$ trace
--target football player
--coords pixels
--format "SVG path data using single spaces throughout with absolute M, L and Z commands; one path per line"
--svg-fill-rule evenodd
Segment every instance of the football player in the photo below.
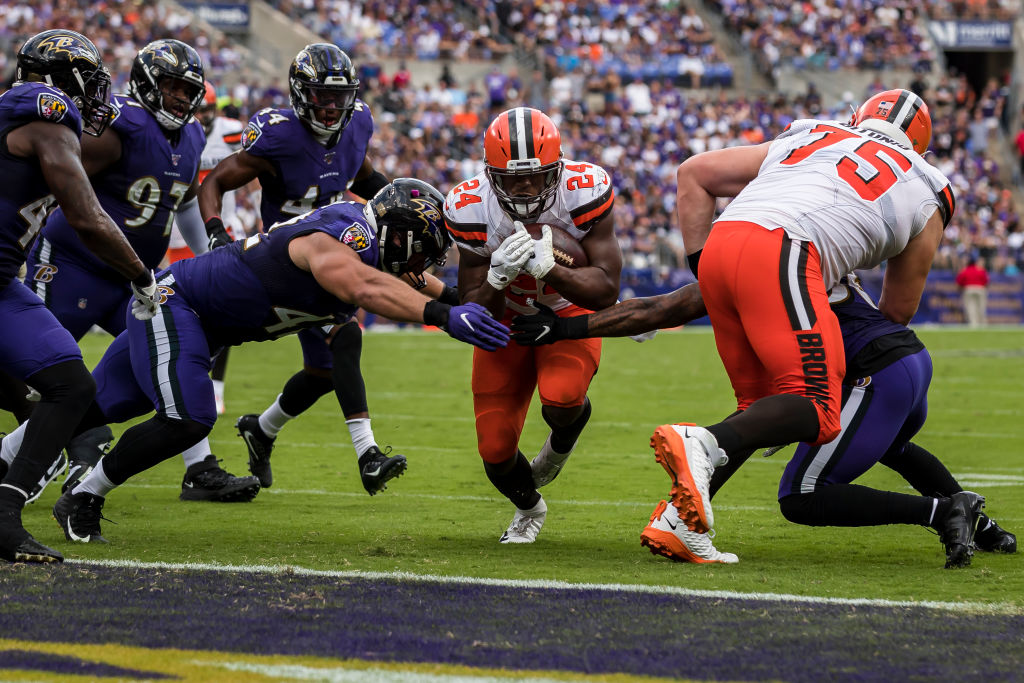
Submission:
M 83 160 L 101 204 L 118 225 L 147 267 L 156 268 L 165 254 L 174 220 L 198 234 L 204 231 L 198 207 L 198 171 L 205 142 L 204 130 L 194 117 L 205 95 L 203 64 L 197 50 L 179 40 L 161 39 L 144 46 L 133 60 L 127 94 L 112 97 L 113 120 L 101 136 L 83 141 Z M 28 259 L 29 284 L 77 341 L 95 324 L 115 336 L 124 330 L 129 284 L 85 250 L 60 209 L 48 221 Z M 186 454 L 186 478 L 192 485 L 182 489 L 187 498 L 206 500 L 249 499 L 258 492 L 258 483 L 252 477 L 238 478 L 224 471 L 209 453 L 208 443 L 202 454 Z M 114 436 L 105 425 L 93 433 L 80 435 L 69 444 L 70 467 L 65 489 L 98 460 Z
M 442 217 L 443 196 L 427 183 L 403 177 L 388 185 L 367 204 L 341 201 L 274 225 L 270 230 L 194 258 L 178 261 L 157 276 L 163 305 L 159 314 L 148 321 L 130 321 L 93 371 L 98 387 L 95 401 L 77 428 L 79 432 L 108 422 L 123 422 L 157 409 L 155 417 L 129 428 L 92 471 L 58 500 L 53 511 L 69 541 L 101 542 L 99 522 L 105 496 L 128 478 L 188 448 L 207 436 L 217 417 L 209 372 L 212 356 L 220 346 L 272 339 L 306 328 L 328 324 L 337 315 L 350 314 L 359 307 L 392 319 L 440 326 L 455 339 L 491 350 L 505 345 L 509 331 L 476 303 L 452 307 L 428 298 L 440 294 L 444 283 L 422 272 L 432 264 L 443 264 L 450 242 Z M 3 441 L 3 448 L 16 448 L 31 418 Z M 423 283 L 422 292 L 400 280 L 407 275 Z
M 41 396 L 30 423 L 26 422 L 17 447 L 7 449 L 18 456 L 0 464 L 0 557 L 8 561 L 59 562 L 62 554 L 38 543 L 21 524 L 21 511 L 33 487 L 61 451 L 93 399 L 95 386 L 72 335 L 64 329 L 43 302 L 16 278 L 26 253 L 55 203 L 60 205 L 77 238 L 121 279 L 129 281 L 133 315 L 150 319 L 160 310 L 153 275 L 99 204 L 82 164 L 80 139 L 83 131 L 98 137 L 108 125 L 113 112 L 108 103 L 110 77 L 94 44 L 78 32 L 49 29 L 30 38 L 17 53 L 16 83 L 0 97 L 0 166 L 4 179 L 0 194 L 0 295 L 0 370 L 29 383 Z
M 884 317 L 852 273 L 830 290 L 830 302 L 842 330 L 847 370 L 842 389 L 841 433 L 832 443 L 822 446 L 800 443 L 779 484 L 779 502 L 782 513 L 791 522 L 814 526 L 870 526 L 888 524 L 916 524 L 937 529 L 946 547 L 948 567 L 969 563 L 970 546 L 959 541 L 962 519 L 942 513 L 963 489 L 945 466 L 930 452 L 910 441 L 926 421 L 928 388 L 931 377 L 931 357 L 913 331 Z M 513 321 L 514 339 L 523 345 L 567 338 L 624 336 L 651 329 L 680 326 L 706 314 L 698 285 L 694 284 L 664 295 L 635 299 L 591 315 L 562 320 L 547 311 Z M 706 563 L 739 561 L 734 554 L 718 552 L 708 534 L 693 532 L 680 523 L 674 507 L 661 500 L 640 538 L 654 552 L 678 561 Z M 904 477 L 922 495 L 916 496 L 872 489 L 850 483 L 879 461 Z M 1016 537 L 982 513 L 973 542 L 983 551 L 1015 553 Z M 711 498 L 748 457 L 750 452 L 716 469 L 708 488 Z
M 352 60 L 333 44 L 319 43 L 306 46 L 294 59 L 289 70 L 290 109 L 267 108 L 256 113 L 243 131 L 242 150 L 220 162 L 204 181 L 200 191 L 200 205 L 213 245 L 227 243 L 222 217 L 222 194 L 258 178 L 262 189 L 260 212 L 264 227 L 342 199 L 346 190 L 364 199 L 370 199 L 388 182 L 366 155 L 374 125 L 368 106 L 357 97 L 359 83 Z M 277 400 L 260 415 L 243 415 L 236 425 L 248 448 L 250 470 L 266 488 L 273 484 L 270 457 L 276 436 L 285 423 L 308 409 L 322 396 L 335 390 L 350 433 L 363 485 L 372 496 L 406 469 L 406 457 L 382 453 L 375 441 L 370 422 L 364 382 L 360 370 L 362 333 L 354 318 L 346 318 L 335 328 L 306 330 L 299 334 L 304 366 L 285 385 Z
M 596 164 L 563 159 L 560 133 L 549 117 L 539 110 L 519 106 L 501 113 L 487 128 L 484 141 L 485 171 L 455 186 L 445 199 L 445 221 L 460 250 L 458 288 L 462 301 L 481 303 L 500 321 L 534 311 L 534 302 L 548 305 L 564 318 L 613 305 L 618 296 L 622 257 L 614 232 L 612 209 L 615 195 L 608 174 Z M 478 447 L 488 479 L 517 508 L 512 521 L 499 541 L 503 543 L 534 543 L 546 517 L 547 505 L 538 490 L 558 476 L 592 413 L 587 391 L 600 362 L 600 340 L 570 340 L 538 349 L 512 344 L 496 352 L 474 351 L 472 382 Z M 529 462 L 519 448 L 519 440 L 535 389 L 539 390 L 543 418 L 551 430 L 537 456 Z M 589 266 L 571 269 L 554 262 L 550 226 L 558 226 L 578 240 L 588 258 Z M 543 223 L 539 239 L 533 239 L 523 225 Z

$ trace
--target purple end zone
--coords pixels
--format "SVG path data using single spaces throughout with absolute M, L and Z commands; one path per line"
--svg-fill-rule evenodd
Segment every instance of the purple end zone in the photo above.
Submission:
M 0 632 L 28 640 L 103 643 L 246 653 L 346 657 L 381 661 L 428 662 L 517 669 L 680 676 L 711 680 L 864 681 L 945 677 L 956 680 L 1008 680 L 1024 669 L 1024 616 L 964 615 L 933 609 L 800 604 L 587 590 L 562 590 L 260 574 L 64 566 L 50 568 L 0 569 Z
M 0 650 L 0 670 L 20 670 L 68 675 L 130 679 L 145 679 L 150 680 L 174 678 L 162 673 L 125 668 L 103 663 L 84 660 L 76 657 L 31 651 L 12 649 Z

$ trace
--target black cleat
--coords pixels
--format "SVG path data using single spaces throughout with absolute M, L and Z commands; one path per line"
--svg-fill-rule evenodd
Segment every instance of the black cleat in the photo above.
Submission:
M 33 503 L 40 497 L 49 484 L 66 471 L 67 459 L 63 450 L 58 453 L 57 457 L 50 465 L 39 480 L 35 484 L 30 491 L 26 503 Z
M 977 549 L 986 552 L 1015 553 L 1017 549 L 1017 540 L 1015 535 L 1003 529 L 993 520 L 981 514 L 974 540 Z
M 259 415 L 253 414 L 240 416 L 236 422 L 236 428 L 240 437 L 246 442 L 249 458 L 249 469 L 252 474 L 257 477 L 262 488 L 270 488 L 273 480 L 270 459 L 276 438 L 267 437 L 259 425 Z
M 22 525 L 21 520 L 21 511 L 20 506 L 16 509 L 6 509 L 0 510 L 0 559 L 10 562 L 54 563 L 63 561 L 63 555 L 59 552 L 43 545 L 34 539 Z
M 362 484 L 371 497 L 382 490 L 386 489 L 386 483 L 404 473 L 407 467 L 407 461 L 405 456 L 398 454 L 391 456 L 391 450 L 389 446 L 384 453 L 376 446 L 372 446 L 359 457 L 358 463 Z
M 219 465 L 219 460 L 213 455 L 208 455 L 202 462 L 191 465 L 184 475 L 180 500 L 224 502 L 250 502 L 260 490 L 260 481 L 255 476 L 237 477 L 223 470 Z
M 945 568 L 964 568 L 970 565 L 974 549 L 974 536 L 980 515 L 985 503 L 985 497 L 969 491 L 962 491 L 950 496 L 950 507 L 944 518 L 936 527 L 946 552 Z
M 107 539 L 101 535 L 100 520 L 106 518 L 102 516 L 102 509 L 106 498 L 87 492 L 73 494 L 66 491 L 58 500 L 53 509 L 53 517 L 60 525 L 68 541 L 83 543 L 108 543 Z

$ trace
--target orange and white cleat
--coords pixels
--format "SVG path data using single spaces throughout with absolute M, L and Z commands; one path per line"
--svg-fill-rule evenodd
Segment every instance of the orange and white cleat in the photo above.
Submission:
M 648 547 L 653 554 L 660 555 L 679 562 L 700 563 L 738 563 L 738 557 L 732 553 L 724 553 L 717 550 L 711 542 L 711 534 L 691 531 L 685 527 L 674 506 L 669 505 L 663 499 L 655 509 L 648 525 L 641 534 L 641 545 Z
M 651 437 L 650 445 L 655 451 L 655 457 L 672 479 L 671 501 L 689 530 L 706 534 L 713 527 L 713 515 L 709 491 L 710 480 L 715 467 L 726 463 L 729 459 L 719 447 L 713 435 L 705 429 L 692 424 L 660 425 Z

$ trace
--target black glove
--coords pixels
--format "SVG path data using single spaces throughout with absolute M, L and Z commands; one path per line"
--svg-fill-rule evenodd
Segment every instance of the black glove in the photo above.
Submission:
M 233 241 L 230 235 L 227 231 L 220 217 L 214 216 L 205 221 L 205 226 L 209 240 L 209 247 L 211 251 L 216 248 L 228 245 Z
M 586 337 L 588 329 L 588 316 L 558 317 L 551 308 L 543 304 L 533 303 L 539 313 L 518 316 L 512 320 L 512 340 L 521 345 L 531 346 L 547 344 L 566 339 L 577 339 Z

